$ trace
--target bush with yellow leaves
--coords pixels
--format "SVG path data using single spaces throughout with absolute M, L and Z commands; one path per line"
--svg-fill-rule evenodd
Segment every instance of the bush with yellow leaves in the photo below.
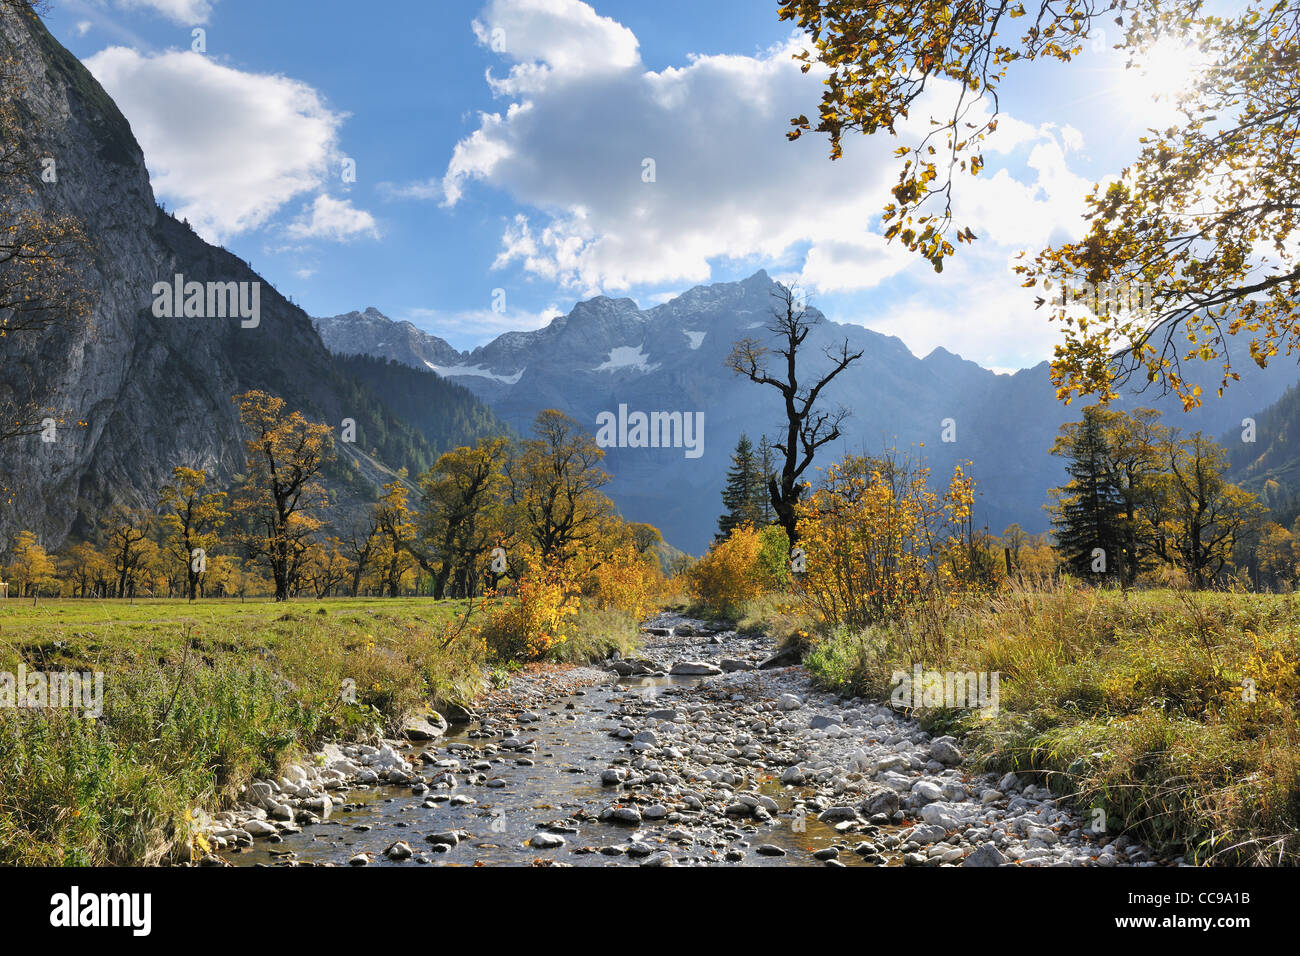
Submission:
M 928 487 L 929 470 L 894 456 L 875 457 L 850 455 L 828 468 L 823 483 L 797 507 L 799 544 L 805 555 L 805 571 L 798 580 L 797 591 L 816 616 L 829 625 L 860 628 L 898 615 L 930 595 L 968 588 L 982 578 L 988 559 L 975 537 L 972 513 L 974 482 L 961 467 L 956 468 L 948 490 L 941 495 Z
M 686 573 L 687 589 L 691 596 L 708 611 L 718 614 L 738 614 L 745 603 L 779 587 L 786 567 L 785 559 L 786 541 L 784 532 L 779 529 L 756 530 L 749 524 L 734 529 L 726 539 L 711 546 L 709 552 Z
M 583 582 L 583 598 L 600 611 L 616 610 L 625 612 L 638 622 L 651 615 L 659 606 L 665 594 L 665 578 L 654 555 L 641 552 L 632 546 L 624 546 L 594 561 Z
M 530 661 L 539 659 L 574 636 L 574 619 L 579 609 L 579 590 L 577 577 L 572 568 L 563 563 L 539 561 L 528 566 L 518 579 L 514 595 L 495 607 L 481 628 L 480 635 L 490 655 L 500 662 Z

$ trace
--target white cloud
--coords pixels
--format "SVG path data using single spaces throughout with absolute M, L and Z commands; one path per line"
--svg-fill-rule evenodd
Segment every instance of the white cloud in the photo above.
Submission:
M 375 187 L 384 198 L 392 200 L 398 199 L 441 200 L 443 196 L 442 184 L 437 178 L 431 178 L 426 180 L 401 184 L 386 182 L 381 182 Z
M 118 6 L 129 9 L 150 9 L 180 25 L 196 25 L 206 23 L 211 15 L 213 0 L 118 0 Z
M 817 242 L 808 250 L 801 273 L 781 279 L 795 283 L 804 288 L 824 292 L 849 291 L 875 287 L 913 264 L 914 256 L 898 243 L 888 243 L 877 233 L 864 233 L 862 238 L 845 240 L 829 239 Z
M 1023 288 L 1011 269 L 1014 260 L 1004 251 L 984 242 L 964 248 L 946 264 L 942 280 L 918 283 L 884 299 L 875 314 L 845 316 L 827 312 L 838 321 L 851 321 L 902 340 L 915 355 L 924 356 L 939 346 L 987 367 L 1028 368 L 1051 356 L 1054 345 L 1060 340 L 1060 326 L 1047 320 L 1047 311 L 1034 308 L 1037 290 Z M 917 267 L 928 272 L 928 266 L 921 262 Z
M 261 226 L 293 198 L 319 188 L 339 159 L 338 135 L 344 116 L 329 109 L 314 88 L 284 76 L 240 72 L 194 52 L 170 52 L 148 57 L 125 47 L 110 47 L 89 58 L 85 63 L 126 115 L 149 163 L 154 189 L 206 238 L 213 242 Z
M 85 37 L 93 27 L 93 23 L 87 19 L 76 23 L 74 27 L 74 31 L 78 37 Z
M 595 77 L 604 74 L 638 67 L 640 63 L 638 40 L 632 32 L 612 19 L 600 16 L 587 4 L 576 0 L 490 0 L 482 18 L 473 21 L 473 29 L 480 43 L 494 51 L 506 54 L 515 61 L 505 78 L 488 77 L 493 89 L 504 96 L 543 89 L 556 78 Z
M 1055 234 L 1078 232 L 1085 209 L 1084 199 L 1094 182 L 1072 173 L 1068 167 L 1065 148 L 1049 135 L 1032 146 L 1025 164 L 1034 174 L 1033 182 L 1027 183 L 1014 176 L 1006 168 L 962 182 L 954 197 L 954 210 L 959 221 L 969 225 L 981 240 L 1033 252 L 1046 246 Z
M 287 228 L 291 237 L 299 239 L 315 238 L 342 241 L 363 236 L 379 238 L 379 231 L 375 218 L 368 212 L 355 208 L 349 199 L 338 200 L 321 193 L 307 210 Z
M 491 49 L 495 29 L 510 67 L 505 79 L 488 78 L 495 92 L 509 100 L 502 111 L 481 114 L 478 128 L 456 145 L 442 179 L 441 200 L 453 207 L 476 182 L 505 191 L 523 208 L 505 227 L 496 267 L 515 266 L 581 294 L 710 281 L 713 260 L 789 263 L 796 254 L 803 258 L 793 274 L 810 291 L 845 291 L 875 287 L 906 269 L 930 267 L 879 236 L 879 214 L 898 171 L 891 137 L 858 138 L 847 144 L 844 159 L 831 163 L 823 137 L 786 141 L 789 117 L 811 110 L 821 97 L 821 75 L 801 73 L 792 55 L 804 41 L 797 37 L 757 55 L 693 56 L 686 65 L 651 72 L 639 60 L 635 35 L 576 0 L 491 0 L 474 29 Z M 1070 223 L 1083 187 L 1065 165 L 1065 151 L 1079 147 L 1077 132 L 1033 125 L 1002 115 L 985 152 L 1010 159 L 1028 152 L 1026 182 L 1004 170 L 965 201 L 972 226 L 996 243 L 1028 242 Z M 927 104 L 918 104 L 907 123 L 907 134 L 926 129 Z M 429 181 L 407 195 L 434 198 L 439 190 Z M 644 160 L 654 160 L 654 182 L 643 182 Z

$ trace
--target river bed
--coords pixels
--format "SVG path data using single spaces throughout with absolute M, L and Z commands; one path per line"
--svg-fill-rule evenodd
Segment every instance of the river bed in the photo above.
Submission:
M 258 837 L 236 829 L 241 846 L 221 853 L 218 860 L 235 865 L 556 865 L 931 866 L 1156 865 L 1141 847 L 1124 837 L 1092 832 L 1063 799 L 1028 780 L 971 773 L 953 737 L 933 738 L 908 717 L 879 704 L 816 691 L 803 669 L 774 658 L 771 640 L 665 614 L 650 623 L 639 656 L 587 668 L 522 673 L 475 704 L 478 719 L 427 742 L 331 751 L 320 768 L 297 768 L 296 780 L 261 784 L 261 805 L 283 815 L 276 821 L 251 803 L 245 809 L 261 819 L 235 819 Z M 329 812 L 318 815 L 305 809 L 320 806 L 331 764 L 346 768 L 350 781 L 324 798 Z

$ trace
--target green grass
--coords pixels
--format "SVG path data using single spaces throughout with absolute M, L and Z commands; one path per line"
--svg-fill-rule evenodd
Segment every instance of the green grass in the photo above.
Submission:
M 887 700 L 894 670 L 978 671 L 1000 673 L 999 711 L 990 719 L 968 711 L 926 709 L 918 715 L 928 727 L 964 733 L 968 752 L 987 770 L 1033 772 L 1085 809 L 1102 808 L 1112 831 L 1122 830 L 1164 851 L 1186 853 L 1191 861 L 1225 864 L 1300 863 L 1300 603 L 1292 596 L 1220 594 L 1161 591 L 1129 593 L 1068 588 L 1046 593 L 1011 593 L 947 611 L 928 609 L 906 621 L 861 632 L 824 635 L 816 639 L 805 663 L 821 686 Z M 1254 681 L 1254 700 L 1245 692 L 1246 680 Z
M 64 600 L 0 602 L 0 670 L 16 674 L 20 661 L 29 670 L 103 672 L 104 712 L 98 720 L 59 710 L 0 710 L 0 864 L 139 864 L 186 858 L 185 815 L 193 809 L 223 806 L 251 777 L 272 772 L 325 739 L 361 739 L 392 731 L 404 716 L 448 701 L 469 699 L 480 689 L 484 673 L 482 648 L 466 636 L 443 648 L 443 627 L 462 608 L 458 602 L 435 603 L 427 599 L 341 600 L 282 603 L 237 600 L 104 602 Z M 345 687 L 355 688 L 354 702 L 345 699 Z
M 187 815 L 198 808 L 210 811 L 228 804 L 251 778 L 272 774 L 326 740 L 361 740 L 395 732 L 406 716 L 451 702 L 465 703 L 518 664 L 489 659 L 481 641 L 469 630 L 446 644 L 447 627 L 464 612 L 466 602 L 413 598 L 300 600 L 278 605 L 268 600 L 140 601 L 0 601 L 0 671 L 103 672 L 104 711 L 97 720 L 63 710 L 0 710 L 0 864 L 64 865 L 147 864 L 188 859 Z M 554 649 L 553 662 L 586 662 L 633 649 L 639 631 L 628 614 L 583 609 L 578 616 L 578 637 Z
M 554 648 L 551 658 L 562 663 L 583 664 L 606 660 L 615 649 L 624 657 L 634 651 L 640 640 L 639 622 L 626 612 L 612 609 L 601 610 L 584 606 L 580 610 L 575 621 L 577 636 Z

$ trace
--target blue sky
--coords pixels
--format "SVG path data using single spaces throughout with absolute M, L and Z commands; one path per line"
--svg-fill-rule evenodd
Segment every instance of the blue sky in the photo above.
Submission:
M 787 144 L 788 116 L 815 110 L 820 87 L 789 60 L 797 38 L 770 1 L 700 0 L 391 0 L 375 10 L 352 0 L 55 0 L 46 20 L 56 36 L 88 65 L 118 102 L 141 141 L 159 199 L 187 216 L 205 237 L 231 248 L 314 316 L 372 306 L 470 348 L 509 328 L 534 328 L 592 294 L 627 295 L 648 307 L 698 283 L 741 279 L 759 268 L 802 285 L 828 316 L 898 335 L 918 355 L 940 345 L 989 367 L 1010 370 L 1049 358 L 1054 331 L 1008 268 L 1014 253 L 1076 234 L 1086 189 L 1131 162 L 1142 127 L 1170 116 L 1151 94 L 1177 83 L 1178 58 L 1166 56 L 1157 75 L 1123 70 L 1125 55 L 1099 45 L 1070 66 L 1032 64 L 1003 87 L 1001 128 L 988 145 L 986 173 L 961 183 L 957 210 L 982 238 L 941 275 L 882 242 L 877 214 L 897 169 L 889 155 L 901 139 L 855 137 L 834 165 L 818 136 Z M 505 289 L 505 313 L 491 309 L 496 289 Z M 655 160 L 654 182 L 642 181 L 646 158 Z M 204 51 L 194 51 L 194 28 L 203 29 Z M 355 161 L 355 182 L 343 175 L 347 160 Z

